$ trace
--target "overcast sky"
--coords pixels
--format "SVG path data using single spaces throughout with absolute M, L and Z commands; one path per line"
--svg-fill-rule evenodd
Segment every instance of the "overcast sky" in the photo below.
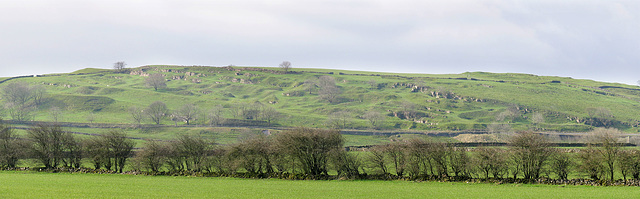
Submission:
M 292 67 L 323 68 L 412 73 L 461 73 L 469 71 L 510 72 L 559 76 L 634 84 L 640 79 L 640 1 L 537 0 L 533 1 L 443 0 L 436 1 L 418 0 L 346 0 L 324 1 L 284 0 L 250 1 L 139 0 L 80 1 L 58 0 L 0 0 L 0 76 L 69 72 L 88 67 L 109 68 L 117 61 L 125 61 L 129 67 L 157 64 L 224 66 L 232 64 L 239 66 L 276 66 L 284 60 L 292 61 Z

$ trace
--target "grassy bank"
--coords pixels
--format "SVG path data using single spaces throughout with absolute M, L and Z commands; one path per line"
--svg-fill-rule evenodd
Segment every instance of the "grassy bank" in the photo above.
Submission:
M 117 174 L 80 174 L 19 172 L 1 171 L 0 176 L 0 198 L 628 198 L 640 195 L 640 190 L 635 187 L 607 187 L 540 185 L 504 184 L 506 185 L 439 182 L 383 181 L 294 181 L 271 179 L 246 179 L 224 178 L 183 177 L 121 175 Z

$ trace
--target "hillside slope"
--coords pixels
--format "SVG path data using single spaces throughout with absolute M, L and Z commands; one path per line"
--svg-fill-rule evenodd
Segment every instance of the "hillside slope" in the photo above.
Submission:
M 195 120 L 190 124 L 211 125 L 211 119 L 217 116 L 227 119 L 218 125 L 299 126 L 391 130 L 404 129 L 450 131 L 499 131 L 532 129 L 554 131 L 586 131 L 599 126 L 620 128 L 628 132 L 637 132 L 640 119 L 640 88 L 635 86 L 558 77 L 540 76 L 524 74 L 500 74 L 479 72 L 447 75 L 412 74 L 400 74 L 319 69 L 293 69 L 286 74 L 275 68 L 244 67 L 156 66 L 145 66 L 122 72 L 99 69 L 85 69 L 71 73 L 15 78 L 0 83 L 0 88 L 5 88 L 13 82 L 26 82 L 30 85 L 41 85 L 46 91 L 45 100 L 35 110 L 33 120 L 42 121 L 53 121 L 52 110 L 60 111 L 60 120 L 69 122 L 135 123 L 129 112 L 130 107 L 147 107 L 155 101 L 163 101 L 174 112 L 187 104 L 193 104 L 199 111 Z M 167 86 L 156 91 L 145 85 L 145 78 L 154 73 L 163 74 Z M 161 124 L 183 124 L 185 120 L 165 118 Z M 5 110 L 4 118 L 11 118 L 9 111 Z M 3 103 L 7 104 L 8 99 L 4 96 Z M 147 119 L 142 123 L 152 123 Z

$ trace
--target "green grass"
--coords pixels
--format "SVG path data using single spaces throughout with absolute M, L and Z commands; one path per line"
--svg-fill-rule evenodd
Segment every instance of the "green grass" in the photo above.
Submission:
M 83 174 L 15 172 L 2 171 L 0 175 L 0 198 L 631 198 L 636 197 L 640 194 L 640 190 L 636 187 L 606 187 L 510 184 L 499 185 L 493 184 L 469 184 L 461 182 L 426 182 L 392 181 L 293 181 L 274 179 L 246 179 L 224 178 L 184 177 L 152 176 L 141 176 L 110 174 Z
M 487 125 L 496 122 L 496 116 L 514 104 L 520 107 L 521 117 L 508 121 L 516 130 L 526 130 L 533 127 L 529 118 L 535 113 L 543 113 L 546 122 L 538 126 L 549 131 L 585 131 L 594 127 L 567 118 L 578 118 L 582 121 L 588 116 L 587 109 L 603 107 L 611 111 L 615 120 L 624 124 L 617 126 L 628 132 L 638 132 L 639 128 L 628 125 L 640 120 L 640 87 L 634 86 L 558 77 L 505 73 L 501 74 L 480 72 L 457 74 L 400 74 L 342 70 L 297 68 L 295 74 L 283 74 L 273 71 L 249 71 L 236 66 L 234 71 L 215 67 L 148 66 L 130 69 L 134 71 L 144 69 L 149 73 L 164 73 L 168 79 L 167 88 L 156 91 L 144 86 L 144 76 L 117 73 L 102 69 L 84 69 L 68 74 L 16 79 L 0 84 L 0 88 L 10 82 L 22 81 L 45 86 L 50 100 L 39 109 L 34 120 L 50 121 L 49 108 L 58 107 L 64 110 L 64 122 L 88 122 L 87 117 L 93 112 L 96 123 L 132 123 L 127 110 L 131 106 L 145 107 L 155 101 L 164 101 L 169 108 L 174 110 L 187 103 L 195 104 L 205 110 L 221 105 L 225 107 L 225 117 L 234 118 L 230 107 L 243 103 L 260 103 L 274 108 L 286 116 L 274 123 L 280 126 L 326 127 L 327 115 L 335 111 L 346 110 L 353 111 L 351 129 L 371 129 L 367 121 L 361 117 L 366 111 L 376 111 L 385 115 L 386 120 L 381 128 L 385 130 L 437 131 L 484 130 Z M 329 103 L 319 98 L 317 89 L 310 94 L 304 90 L 303 81 L 324 75 L 334 76 L 342 92 L 342 100 L 337 103 Z M 422 123 L 401 119 L 393 116 L 393 112 L 398 112 L 403 108 L 399 105 L 406 101 L 414 103 Z M 417 85 L 427 87 L 426 92 L 412 92 L 412 87 L 406 85 Z M 452 93 L 449 99 L 433 96 L 431 92 Z M 186 72 L 196 73 L 201 76 L 185 76 Z M 378 86 L 374 88 L 368 82 L 373 80 Z M 162 124 L 173 124 L 167 119 Z M 202 82 L 198 83 L 191 81 L 197 79 Z M 604 86 L 612 88 L 599 89 Z M 270 70 L 275 68 L 262 68 Z

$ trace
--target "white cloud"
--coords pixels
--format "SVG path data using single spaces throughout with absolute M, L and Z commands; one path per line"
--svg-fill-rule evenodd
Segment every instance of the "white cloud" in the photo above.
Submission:
M 640 36 L 640 1 L 518 1 L 484 0 L 428 1 L 408 0 L 386 1 L 381 0 L 279 1 L 207 1 L 190 0 L 134 1 L 26 0 L 22 1 L 2 1 L 0 8 L 0 57 L 7 65 L 22 66 L 17 69 L 3 70 L 1 76 L 29 73 L 33 70 L 45 72 L 65 72 L 85 67 L 108 67 L 115 61 L 126 60 L 130 66 L 149 64 L 250 65 L 274 65 L 285 59 L 292 61 L 296 67 L 304 66 L 406 72 L 432 72 L 455 73 L 469 71 L 522 72 L 634 83 L 639 70 Z

